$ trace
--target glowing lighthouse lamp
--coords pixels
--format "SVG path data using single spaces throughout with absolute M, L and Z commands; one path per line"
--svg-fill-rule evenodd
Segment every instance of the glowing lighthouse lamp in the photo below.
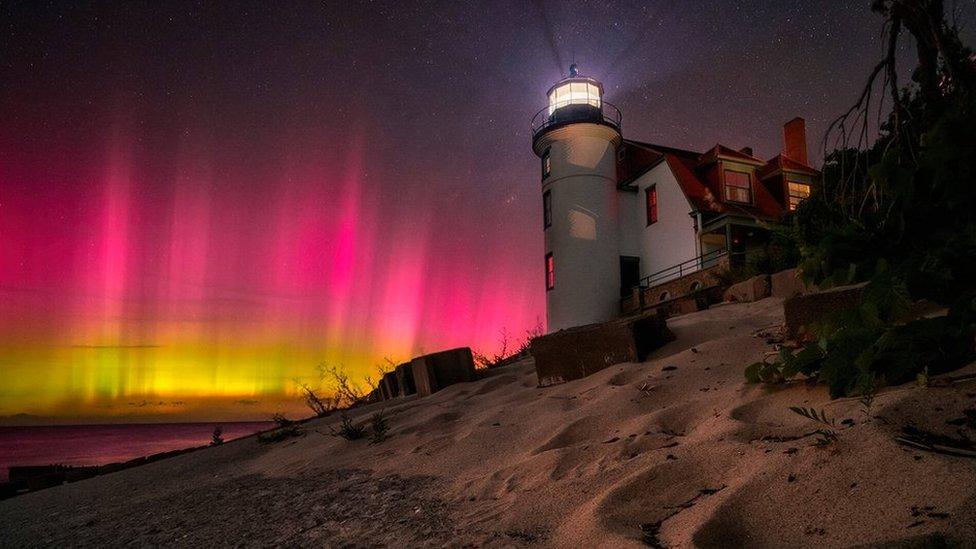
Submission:
M 547 325 L 550 332 L 564 328 L 608 320 L 616 317 L 619 297 L 619 208 L 617 204 L 616 169 L 616 151 L 622 142 L 619 110 L 603 100 L 603 86 L 598 80 L 580 75 L 577 66 L 573 64 L 568 75 L 548 90 L 548 105 L 533 118 L 533 151 L 541 158 L 545 243 L 545 281 L 547 292 Z

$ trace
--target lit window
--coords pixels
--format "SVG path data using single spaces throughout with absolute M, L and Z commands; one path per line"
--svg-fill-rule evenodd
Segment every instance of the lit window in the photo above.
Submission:
M 730 201 L 744 203 L 752 203 L 751 182 L 750 173 L 727 170 L 724 172 L 725 186 L 725 200 Z
M 788 206 L 791 211 L 795 210 L 800 202 L 810 196 L 811 192 L 811 187 L 807 184 L 789 181 L 788 184 Z
M 546 149 L 542 157 L 542 178 L 544 179 L 549 176 L 551 172 L 551 168 L 550 149 Z
M 544 210 L 544 229 L 550 227 L 552 224 L 552 202 L 551 191 L 547 191 L 543 194 Z
M 652 186 L 645 189 L 646 197 L 646 223 L 648 226 L 654 223 L 658 220 L 657 197 L 656 186 Z
M 554 289 L 554 261 L 552 252 L 545 255 L 546 283 L 546 290 L 548 291 Z
M 553 89 L 549 95 L 549 113 L 550 115 L 558 109 L 569 105 L 578 104 L 588 104 L 599 108 L 601 104 L 600 88 L 596 85 L 588 82 L 568 82 Z

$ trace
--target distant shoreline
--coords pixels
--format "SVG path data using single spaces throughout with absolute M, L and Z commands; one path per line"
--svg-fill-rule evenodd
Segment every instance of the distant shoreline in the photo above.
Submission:
M 131 466 L 210 445 L 216 428 L 220 427 L 222 441 L 228 442 L 256 434 L 274 426 L 271 421 L 237 421 L 233 422 L 179 422 L 0 426 L 0 482 L 14 479 L 13 471 L 19 469 L 18 474 L 43 476 L 54 475 L 45 485 L 80 479 L 77 475 L 91 476 Z
M 0 429 L 9 428 L 34 428 L 55 427 L 59 428 L 80 427 L 128 426 L 156 426 L 189 425 L 209 425 L 240 424 L 273 423 L 268 419 L 258 419 L 256 420 L 226 420 L 204 421 L 164 421 L 160 422 L 150 421 L 122 422 L 86 423 L 63 423 L 23 424 L 8 424 L 0 421 Z

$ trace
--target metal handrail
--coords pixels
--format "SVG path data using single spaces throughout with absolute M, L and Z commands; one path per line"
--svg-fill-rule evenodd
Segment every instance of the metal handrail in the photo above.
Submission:
M 734 258 L 747 259 L 751 256 L 762 253 L 763 249 L 755 249 L 737 252 L 730 251 L 726 248 L 722 248 L 672 266 L 642 278 L 638 285 L 631 287 L 639 290 L 636 296 L 638 300 L 637 306 L 638 310 L 642 311 L 649 307 L 656 307 L 687 297 L 688 293 L 662 302 L 655 302 L 651 305 L 645 303 L 644 292 L 653 285 L 660 284 L 677 279 L 687 274 L 692 274 L 713 266 L 704 267 L 705 262 L 728 256 L 731 264 Z M 626 302 L 634 298 L 633 294 L 620 298 L 620 306 L 623 311 Z M 716 287 L 712 285 L 701 289 L 700 291 Z M 692 267 L 687 264 L 698 264 Z M 673 273 L 677 269 L 677 274 Z
M 677 278 L 701 270 L 704 263 L 724 256 L 729 254 L 728 249 L 722 248 L 685 261 L 658 271 L 640 279 L 640 287 L 645 288 L 664 281 Z
M 590 103 L 570 100 L 547 106 L 542 109 L 533 116 L 531 124 L 533 137 L 552 127 L 575 122 L 593 121 L 611 126 L 619 130 L 621 125 L 621 114 L 619 109 L 611 103 L 601 100 L 599 106 Z M 581 107 L 581 116 L 568 115 L 564 112 L 560 114 L 560 110 L 576 106 Z M 599 111 L 599 116 L 585 116 L 586 112 L 593 113 Z M 565 116 L 557 116 L 561 114 Z

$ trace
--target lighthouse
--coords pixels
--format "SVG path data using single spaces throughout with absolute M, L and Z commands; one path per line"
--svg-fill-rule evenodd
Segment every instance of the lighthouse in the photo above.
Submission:
M 622 137 L 620 110 L 605 101 L 602 82 L 582 75 L 574 63 L 567 76 L 548 89 L 547 103 L 532 119 L 532 144 L 541 164 L 547 328 L 549 332 L 641 314 L 677 314 L 708 305 L 707 300 L 721 289 L 720 271 L 744 264 L 751 253 L 762 249 L 770 239 L 770 230 L 820 185 L 820 172 L 807 164 L 805 125 L 801 117 L 785 124 L 783 151 L 769 160 L 758 159 L 751 147 L 734 148 L 719 143 L 703 152 L 644 142 Z
M 622 142 L 619 111 L 603 99 L 604 91 L 601 82 L 580 74 L 574 63 L 567 77 L 555 83 L 548 91 L 548 104 L 532 119 L 533 150 L 541 161 L 541 186 L 544 213 L 545 275 L 548 332 L 570 327 L 604 321 L 620 316 L 619 212 L 616 165 L 616 153 Z

